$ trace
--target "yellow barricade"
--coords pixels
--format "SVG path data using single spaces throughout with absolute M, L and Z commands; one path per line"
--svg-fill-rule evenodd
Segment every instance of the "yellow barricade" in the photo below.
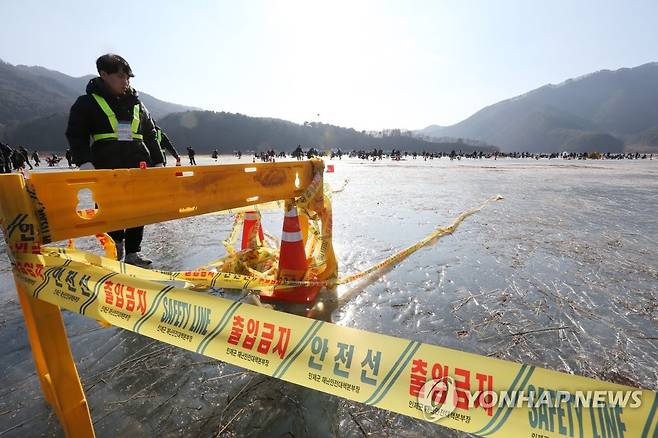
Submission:
M 236 164 L 213 166 L 195 166 L 171 168 L 108 170 L 48 173 L 33 173 L 29 181 L 34 200 L 37 204 L 37 216 L 48 226 L 42 230 L 43 243 L 102 233 L 112 229 L 120 229 L 194 216 L 218 211 L 298 197 L 309 187 L 316 169 L 323 163 L 307 162 Z M 78 197 L 81 189 L 89 189 L 99 210 L 91 218 L 77 213 Z M 182 172 L 184 176 L 176 177 L 177 172 Z

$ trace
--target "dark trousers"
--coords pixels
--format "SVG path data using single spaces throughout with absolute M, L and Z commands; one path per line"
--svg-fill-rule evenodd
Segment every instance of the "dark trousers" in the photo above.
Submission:
M 108 233 L 116 243 L 123 242 L 125 239 L 125 253 L 132 253 L 141 251 L 141 242 L 142 242 L 144 226 L 139 226 L 141 227 L 129 228 L 129 229 L 113 231 Z
M 192 155 L 187 156 L 189 157 L 190 165 L 196 165 L 195 157 Z

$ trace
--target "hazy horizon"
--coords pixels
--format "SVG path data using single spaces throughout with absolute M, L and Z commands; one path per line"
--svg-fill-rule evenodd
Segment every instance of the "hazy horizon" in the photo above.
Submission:
M 0 58 L 12 64 L 37 65 L 77 77 L 95 73 L 94 60 L 105 51 L 119 53 L 129 61 L 136 75 L 133 86 L 162 100 L 212 110 L 283 119 L 299 123 L 314 121 L 368 130 L 391 128 L 418 129 L 434 124 L 451 125 L 466 118 L 482 108 L 550 83 L 555 83 L 604 69 L 633 67 L 658 60 L 658 30 L 652 21 L 658 14 L 658 2 L 636 1 L 631 7 L 609 2 L 554 2 L 549 5 L 507 1 L 494 4 L 450 2 L 340 2 L 329 4 L 296 1 L 231 3 L 206 1 L 189 4 L 147 1 L 129 6 L 129 14 L 121 15 L 112 5 L 99 4 L 92 8 L 78 0 L 69 2 L 66 7 L 51 8 L 46 2 L 29 0 L 2 5 L 4 21 L 0 31 Z M 93 30 L 104 26 L 110 29 L 101 33 Z

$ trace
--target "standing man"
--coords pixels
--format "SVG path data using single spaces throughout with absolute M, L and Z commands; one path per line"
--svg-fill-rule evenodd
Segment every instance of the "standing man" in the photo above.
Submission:
M 69 149 L 67 149 L 65 153 L 66 161 L 67 159 L 68 167 L 71 168 L 72 166 L 72 157 L 71 150 Z
M 138 168 L 142 160 L 153 167 L 163 167 L 163 157 L 157 142 L 155 128 L 147 110 L 139 100 L 137 92 L 130 85 L 130 78 L 134 76 L 128 62 L 123 58 L 115 54 L 106 54 L 97 59 L 96 64 L 99 76 L 90 80 L 86 89 L 87 94 L 79 97 L 71 108 L 66 135 L 69 141 L 72 160 L 81 170 Z M 118 259 L 122 259 L 125 248 L 125 263 L 143 267 L 149 266 L 152 262 L 140 255 L 144 226 L 122 230 L 113 231 L 108 233 L 116 243 Z M 94 141 L 90 145 L 90 137 Z
M 39 167 L 40 165 L 40 158 L 38 154 L 38 151 L 35 150 L 32 154 L 31 157 L 34 161 L 35 163 L 35 167 Z
M 11 159 L 13 150 L 10 146 L 4 143 L 0 142 L 0 151 L 2 166 L 1 173 L 12 173 L 12 163 Z
M 12 152 L 11 159 L 12 165 L 14 170 L 20 171 L 20 170 L 25 168 L 25 159 L 24 155 L 19 151 L 21 150 L 13 150 Z
M 190 146 L 187 147 L 188 156 L 190 163 L 190 165 L 196 165 L 195 156 L 195 150 Z
M 22 156 L 23 160 L 22 161 L 28 165 L 31 171 L 32 169 L 33 171 L 33 167 L 31 164 L 29 160 L 29 152 L 22 146 L 20 146 L 18 151 Z

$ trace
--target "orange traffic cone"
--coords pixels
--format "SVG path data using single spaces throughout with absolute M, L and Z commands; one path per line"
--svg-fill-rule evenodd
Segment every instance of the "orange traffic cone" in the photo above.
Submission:
M 303 240 L 298 214 L 296 206 L 293 206 L 286 211 L 284 219 L 281 241 L 279 264 L 279 271 L 278 275 L 279 279 L 298 280 L 302 280 L 308 267 L 305 252 L 305 244 Z
M 297 209 L 294 205 L 287 209 L 284 219 L 279 258 L 279 264 L 278 279 L 283 280 L 304 280 L 308 267 L 305 251 L 305 244 L 300 225 Z M 275 287 L 271 294 L 262 294 L 261 299 L 267 301 L 279 301 L 299 303 L 306 303 L 314 300 L 321 288 L 316 286 L 305 287 L 285 287 L 281 288 Z
M 175 166 L 178 167 L 182 166 L 181 165 L 181 161 L 179 156 L 177 159 L 176 157 L 176 162 Z M 175 176 L 181 176 L 184 174 L 181 172 L 176 172 Z
M 263 228 L 260 222 L 261 218 L 260 213 L 256 211 L 247 211 L 244 216 L 241 250 L 250 249 L 254 249 L 261 244 L 264 240 Z M 260 243 L 256 242 L 256 228 L 257 230 L 258 236 Z

